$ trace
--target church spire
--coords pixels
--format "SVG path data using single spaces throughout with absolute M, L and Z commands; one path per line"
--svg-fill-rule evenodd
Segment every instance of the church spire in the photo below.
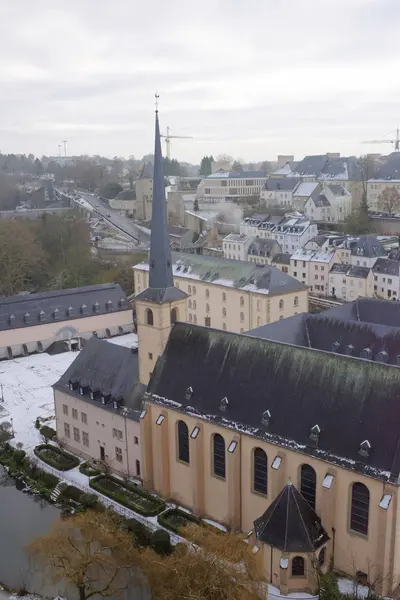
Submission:
M 167 214 L 161 145 L 161 140 L 158 113 L 158 94 L 156 94 L 155 129 L 155 139 L 154 162 L 152 213 L 150 247 L 149 276 L 149 287 L 155 289 L 169 288 L 173 286 L 173 281 L 171 261 L 171 254 L 168 230 L 167 225 Z
M 153 185 L 152 212 L 150 245 L 149 264 L 149 287 L 136 296 L 136 300 L 143 300 L 160 303 L 170 301 L 179 300 L 187 297 L 185 293 L 174 287 L 172 268 L 171 253 L 168 229 L 167 209 L 165 191 L 159 122 L 158 113 L 158 94 L 156 94 L 155 127 L 155 139 Z

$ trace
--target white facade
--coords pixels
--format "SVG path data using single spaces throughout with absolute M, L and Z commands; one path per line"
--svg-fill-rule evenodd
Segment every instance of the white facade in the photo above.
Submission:
M 311 220 L 332 222 L 336 223 L 343 222 L 350 214 L 352 210 L 352 197 L 350 193 L 341 186 L 336 185 L 332 186 L 325 185 L 320 194 L 313 193 L 307 200 L 304 205 L 304 212 L 307 218 Z
M 376 296 L 383 299 L 399 301 L 400 295 L 400 262 L 391 259 L 379 258 L 376 262 L 373 268 L 374 284 L 374 291 Z
M 293 194 L 292 203 L 293 209 L 297 211 L 304 212 L 306 203 L 314 192 L 320 185 L 316 182 L 306 182 L 302 181 L 295 190 Z
M 240 234 L 230 234 L 224 238 L 223 243 L 223 254 L 224 258 L 244 261 L 248 261 L 248 249 L 250 245 L 254 238 L 253 236 Z
M 201 181 L 197 188 L 196 194 L 196 198 L 201 199 L 205 202 L 215 202 L 252 196 L 259 196 L 267 179 L 267 176 L 257 172 L 240 174 L 227 171 L 223 171 L 211 175 Z
M 349 265 L 336 265 L 331 268 L 329 275 L 329 296 L 334 296 L 339 299 L 348 302 L 353 301 L 360 297 L 374 297 L 373 274 L 373 270 L 365 267 L 356 267 Z
M 325 296 L 329 295 L 329 272 L 332 265 L 336 262 L 340 261 L 335 251 L 319 250 L 310 250 L 300 249 L 291 256 L 289 274 L 308 286 L 311 292 L 318 295 Z
M 382 211 L 386 212 L 385 207 L 380 200 L 380 198 L 385 189 L 390 188 L 395 188 L 400 195 L 400 179 L 370 179 L 367 183 L 367 199 L 369 210 L 374 211 Z M 399 212 L 399 208 L 396 206 L 393 212 Z
M 264 216 L 263 221 L 261 216 L 257 216 L 245 219 L 240 226 L 240 233 L 257 237 L 276 240 L 282 249 L 282 253 L 292 253 L 301 248 L 310 240 L 318 234 L 317 225 L 304 218 L 301 214 L 295 213 L 282 218 L 278 217 L 274 217 Z

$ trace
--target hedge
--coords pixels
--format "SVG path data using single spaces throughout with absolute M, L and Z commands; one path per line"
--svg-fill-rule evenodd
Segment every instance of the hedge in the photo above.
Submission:
M 186 525 L 180 525 L 172 521 L 167 517 L 178 517 L 177 520 L 181 519 L 187 521 L 187 525 L 194 524 L 198 525 L 202 525 L 202 522 L 196 517 L 179 509 L 175 508 L 171 508 L 163 513 L 157 517 L 158 522 L 163 526 L 168 529 L 180 535 L 182 534 L 182 529 Z
M 66 471 L 76 467 L 79 465 L 79 459 L 72 455 L 61 450 L 55 446 L 48 444 L 42 444 L 37 446 L 34 450 L 35 455 L 47 464 L 60 471 Z
M 97 476 L 97 475 L 101 474 L 101 471 L 92 466 L 89 462 L 84 462 L 79 465 L 79 471 L 83 474 L 89 477 Z
M 135 485 L 123 482 L 112 476 L 100 475 L 91 479 L 89 485 L 106 496 L 124 506 L 144 516 L 155 516 L 165 508 L 165 503 L 160 499 L 154 497 Z
M 130 518 L 125 520 L 125 524 L 129 532 L 133 534 L 137 543 L 141 547 L 149 547 L 151 544 L 152 531 L 144 524 L 134 518 Z
M 151 540 L 151 545 L 155 552 L 160 555 L 168 555 L 172 553 L 172 547 L 170 539 L 170 535 L 167 531 L 163 530 L 157 530 L 152 533 Z
M 49 440 L 53 440 L 56 439 L 57 431 L 52 428 L 46 425 L 43 425 L 39 430 L 40 434 L 45 438 Z

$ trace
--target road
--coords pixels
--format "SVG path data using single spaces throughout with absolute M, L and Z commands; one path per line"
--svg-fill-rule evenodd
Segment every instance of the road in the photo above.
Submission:
M 145 232 L 131 219 L 127 217 L 118 210 L 113 209 L 102 201 L 96 196 L 90 194 L 80 193 L 80 195 L 85 201 L 89 203 L 95 208 L 96 212 L 102 215 L 106 221 L 108 221 L 140 242 L 140 244 L 144 244 L 148 245 L 150 240 L 150 234 Z

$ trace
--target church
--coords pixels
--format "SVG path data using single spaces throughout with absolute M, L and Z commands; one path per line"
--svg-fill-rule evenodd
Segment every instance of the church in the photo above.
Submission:
M 146 388 L 140 422 L 142 479 L 146 488 L 189 509 L 196 515 L 211 518 L 243 533 L 264 570 L 266 580 L 284 593 L 314 590 L 315 564 L 326 570 L 331 562 L 337 571 L 375 583 L 376 592 L 388 596 L 398 587 L 400 572 L 400 536 L 396 535 L 400 525 L 398 498 L 400 466 L 400 375 L 400 318 L 394 326 L 374 324 L 371 315 L 363 323 L 355 316 L 333 316 L 330 321 L 321 315 L 298 315 L 270 325 L 274 333 L 256 331 L 243 334 L 187 323 L 187 294 L 174 286 L 167 220 L 158 115 L 156 111 L 156 123 L 151 242 L 148 286 L 135 297 L 139 342 L 139 380 Z M 328 348 L 315 342 L 334 330 L 336 337 Z M 296 326 L 300 341 L 290 335 Z

